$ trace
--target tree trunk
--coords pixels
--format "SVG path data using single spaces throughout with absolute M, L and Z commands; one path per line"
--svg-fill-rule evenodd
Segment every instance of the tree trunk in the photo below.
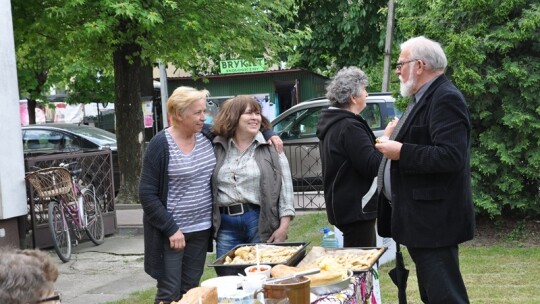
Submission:
M 120 173 L 120 189 L 117 199 L 117 203 L 126 204 L 133 204 L 138 203 L 138 183 L 142 165 L 142 159 L 144 143 L 144 131 L 140 90 L 140 80 L 141 58 L 140 59 L 141 46 L 135 43 L 121 44 L 115 51 L 113 57 L 114 65 L 116 101 L 115 108 L 117 142 Z
M 27 105 L 28 121 L 30 125 L 36 124 L 36 120 L 35 109 L 36 109 L 37 101 L 34 99 L 27 98 Z
M 34 72 L 35 79 L 37 83 L 35 87 L 29 91 L 29 95 L 30 95 L 27 99 L 27 109 L 29 121 L 29 125 L 36 124 L 36 117 L 35 112 L 37 104 L 36 96 L 40 96 L 47 81 L 48 75 L 48 68 L 43 67 L 39 71 Z

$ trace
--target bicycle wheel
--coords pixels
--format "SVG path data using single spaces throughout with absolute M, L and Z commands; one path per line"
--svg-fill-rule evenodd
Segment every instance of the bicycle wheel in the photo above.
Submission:
M 84 215 L 85 219 L 82 220 L 86 223 L 85 229 L 88 236 L 94 244 L 99 245 L 104 242 L 104 226 L 101 208 L 98 203 L 92 190 L 86 188 L 81 191 L 82 192 L 84 209 Z
M 60 259 L 64 262 L 68 262 L 71 257 L 71 240 L 70 233 L 65 215 L 63 210 L 59 202 L 54 200 L 51 200 L 48 207 L 48 221 L 49 227 L 54 245 L 55 250 Z

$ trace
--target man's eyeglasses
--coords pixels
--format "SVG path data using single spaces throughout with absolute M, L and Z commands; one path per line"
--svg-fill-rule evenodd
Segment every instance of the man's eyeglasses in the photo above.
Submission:
M 395 64 L 394 69 L 401 70 L 402 66 L 409 63 L 419 60 L 420 59 L 414 59 L 407 61 L 403 62 L 399 62 Z
M 60 300 L 60 294 L 58 293 L 56 293 L 52 296 L 47 298 L 41 299 L 36 303 L 43 303 L 50 302 L 57 303 L 61 303 Z

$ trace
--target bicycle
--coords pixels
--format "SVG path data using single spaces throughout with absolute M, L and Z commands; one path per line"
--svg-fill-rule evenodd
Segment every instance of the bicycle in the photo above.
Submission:
M 84 230 L 89 238 L 95 245 L 101 245 L 104 241 L 104 224 L 101 209 L 96 199 L 93 185 L 83 185 L 79 175 L 82 170 L 80 169 L 69 170 L 69 168 L 77 163 L 72 163 L 68 164 L 61 164 L 57 167 L 41 169 L 28 173 L 25 177 L 35 189 L 40 200 L 49 200 L 48 209 L 48 223 L 56 253 L 63 262 L 69 262 L 72 253 L 71 230 L 75 238 L 75 246 L 82 238 L 81 232 Z

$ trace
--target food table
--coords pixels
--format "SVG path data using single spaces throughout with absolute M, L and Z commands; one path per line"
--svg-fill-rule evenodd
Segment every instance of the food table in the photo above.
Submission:
M 310 285 L 311 296 L 309 302 L 318 304 L 331 303 L 372 304 L 378 303 L 373 291 L 374 281 L 377 277 L 377 271 L 373 268 L 386 249 L 385 247 L 375 248 L 344 248 L 330 249 L 314 246 L 309 253 L 306 253 L 307 243 L 290 243 L 298 248 L 297 252 L 290 258 L 282 263 L 273 264 L 271 269 L 286 265 L 283 269 L 287 271 L 300 271 L 307 268 L 319 267 L 323 276 L 332 274 L 336 268 L 340 271 L 344 270 L 349 273 L 336 283 L 332 283 L 328 280 L 319 281 L 313 277 L 319 274 L 309 276 L 312 281 Z M 211 266 L 216 268 L 218 276 L 237 274 L 242 272 L 245 267 L 249 266 L 248 254 L 244 250 L 236 251 L 241 248 L 236 248 L 222 257 L 218 258 Z M 240 264 L 234 264 L 235 252 L 243 254 Z M 246 303 L 245 298 L 241 301 L 231 301 L 220 299 L 220 303 Z M 288 274 L 273 275 L 273 277 L 281 277 Z M 287 243 L 282 243 L 278 245 L 286 247 Z M 245 244 L 242 246 L 253 246 L 253 244 Z M 261 261 L 261 263 L 272 264 L 267 262 Z M 249 302 L 258 303 L 254 300 Z M 276 255 L 275 251 L 272 256 Z

